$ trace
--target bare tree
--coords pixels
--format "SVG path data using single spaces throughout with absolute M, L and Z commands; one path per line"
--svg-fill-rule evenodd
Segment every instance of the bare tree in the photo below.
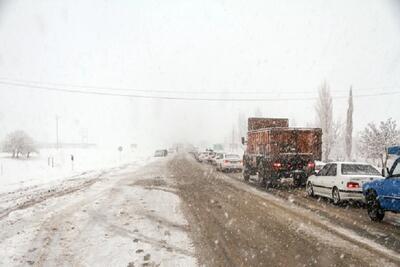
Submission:
M 346 122 L 345 142 L 346 156 L 349 161 L 351 159 L 352 145 L 352 141 L 353 121 L 353 102 L 352 87 L 350 87 L 350 88 L 348 103 L 347 115 Z
M 334 121 L 332 125 L 331 140 L 331 144 L 332 146 L 330 152 L 330 159 L 334 158 L 339 161 L 343 161 L 344 159 L 343 155 L 345 154 L 343 146 L 343 142 L 340 142 L 341 139 L 343 139 L 344 132 L 343 125 L 344 125 L 341 121 L 337 120 L 339 121 Z
M 386 121 L 381 121 L 378 126 L 374 123 L 369 123 L 368 125 L 361 134 L 360 139 L 360 151 L 363 156 L 368 159 L 379 159 L 384 169 L 387 165 L 388 155 L 388 147 L 398 144 L 400 141 L 400 132 L 397 128 L 397 124 L 396 121 L 390 118 Z
M 37 151 L 36 148 L 35 144 L 32 138 L 25 132 L 21 130 L 17 130 L 7 135 L 7 136 L 3 144 L 3 151 L 5 152 L 12 153 L 12 157 L 16 157 L 18 158 L 20 154 L 24 154 L 29 158 L 30 154 Z
M 334 143 L 333 122 L 333 108 L 332 99 L 329 87 L 326 81 L 320 86 L 318 93 L 318 98 L 316 103 L 315 108 L 317 115 L 317 125 L 322 128 L 322 134 L 323 132 L 322 140 L 322 144 L 323 160 L 328 161 L 331 150 Z

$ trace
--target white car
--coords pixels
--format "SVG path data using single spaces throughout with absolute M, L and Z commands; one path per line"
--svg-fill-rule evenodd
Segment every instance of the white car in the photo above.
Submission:
M 223 157 L 223 153 L 217 153 L 212 157 L 211 161 L 211 164 L 215 166 L 217 165 L 217 160 Z
M 198 158 L 199 162 L 208 162 L 210 161 L 211 157 L 213 154 L 213 152 L 207 151 L 203 152 L 201 152 Z
M 202 152 L 200 153 L 199 153 L 198 157 L 198 161 L 201 162 L 205 161 L 206 159 L 207 156 L 208 158 L 208 153 L 206 152 Z
M 379 171 L 371 165 L 366 163 L 344 162 L 331 162 L 333 163 L 328 163 L 316 174 L 309 177 L 306 184 L 306 191 L 309 196 L 314 196 L 316 195 L 326 197 L 333 200 L 334 204 L 338 204 L 344 200 L 348 200 L 365 201 L 362 192 L 362 185 L 367 182 L 378 179 L 383 179 L 383 178 Z
M 217 160 L 217 170 L 221 171 L 234 170 L 238 171 L 243 169 L 242 159 L 241 158 L 238 154 L 226 153 L 222 153 Z
M 206 161 L 204 162 L 211 163 L 212 163 L 212 159 L 213 159 L 216 153 L 211 151 L 209 151 L 207 157 L 206 156 Z

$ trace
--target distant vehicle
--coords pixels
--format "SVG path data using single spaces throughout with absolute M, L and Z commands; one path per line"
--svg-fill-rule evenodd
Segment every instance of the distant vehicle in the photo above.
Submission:
M 205 151 L 207 152 L 203 152 L 199 153 L 198 157 L 198 161 L 201 162 L 208 162 L 209 153 L 211 152 Z
M 201 162 L 210 163 L 212 162 L 212 159 L 213 157 L 216 153 L 211 150 L 206 150 L 206 152 L 204 152 L 204 154 L 202 158 Z
M 166 157 L 168 155 L 168 151 L 165 149 L 161 150 L 156 150 L 154 156 L 155 157 Z
M 315 160 L 321 160 L 321 142 L 322 130 L 319 128 L 289 128 L 288 119 L 260 118 L 248 118 L 248 135 L 247 147 L 243 157 L 243 162 L 244 168 L 243 175 L 245 180 L 248 181 L 251 175 L 258 175 L 258 181 L 261 186 L 271 187 L 281 178 L 293 178 L 293 184 L 297 187 L 305 184 L 307 177 L 314 173 L 315 169 Z M 245 144 L 244 137 L 241 144 Z
M 216 156 L 216 153 L 215 152 L 213 153 L 210 155 L 209 155 L 208 159 L 208 163 L 214 164 L 213 163 L 213 162 Z
M 211 164 L 216 166 L 217 164 L 217 160 L 222 158 L 223 157 L 223 153 L 216 153 L 214 157 L 212 157 L 211 162 Z
M 369 217 L 373 221 L 382 221 L 385 215 L 385 211 L 389 211 L 397 213 L 400 213 L 400 157 L 394 163 L 391 168 L 386 178 L 363 184 L 363 192 L 367 205 L 367 209 Z
M 320 172 L 315 175 L 309 177 L 307 181 L 306 189 L 308 196 L 314 196 L 316 195 L 326 197 L 333 200 L 334 205 L 346 200 L 365 201 L 362 192 L 362 186 L 369 181 L 384 179 L 383 178 L 379 171 L 371 165 L 366 163 L 344 162 L 333 162 L 325 165 Z
M 222 153 L 216 162 L 217 166 L 217 170 L 222 172 L 227 171 L 242 171 L 243 167 L 242 161 L 240 156 L 238 154 L 228 153 Z

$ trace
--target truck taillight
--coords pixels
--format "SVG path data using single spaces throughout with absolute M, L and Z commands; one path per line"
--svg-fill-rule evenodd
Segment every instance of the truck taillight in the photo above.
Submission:
M 359 186 L 360 188 L 359 183 L 353 182 L 348 182 L 347 184 L 347 188 L 359 188 Z
M 307 168 L 315 168 L 315 163 L 313 162 L 309 162 L 307 166 L 309 167 Z
M 274 164 L 273 162 L 273 167 L 275 168 L 279 168 L 283 165 L 279 162 L 275 162 Z
M 228 160 L 224 160 L 224 163 L 229 163 L 229 161 Z

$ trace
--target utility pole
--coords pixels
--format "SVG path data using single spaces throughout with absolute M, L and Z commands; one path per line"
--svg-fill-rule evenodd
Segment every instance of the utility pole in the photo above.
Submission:
M 58 126 L 59 122 L 59 117 L 60 116 L 56 115 L 56 148 L 58 151 L 59 147 L 59 124 Z
M 234 138 L 235 140 L 234 126 L 232 126 L 232 134 L 231 147 L 231 151 L 234 151 L 235 147 L 235 143 L 233 142 L 235 141 Z

